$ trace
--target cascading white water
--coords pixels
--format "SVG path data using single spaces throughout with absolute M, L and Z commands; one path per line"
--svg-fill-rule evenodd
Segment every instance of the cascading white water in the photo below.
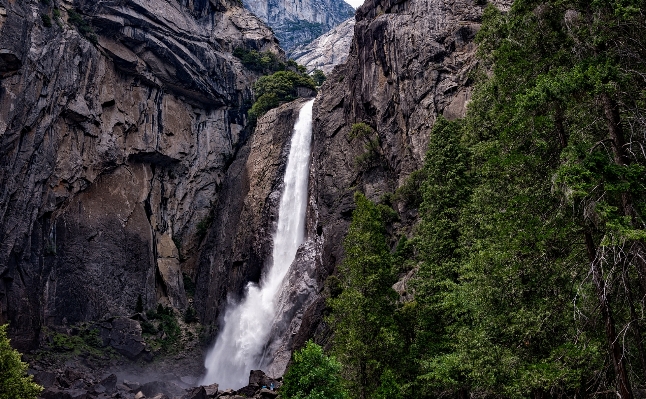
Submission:
M 220 387 L 237 389 L 247 384 L 249 370 L 261 368 L 263 349 L 268 340 L 270 330 L 275 316 L 275 301 L 280 295 L 280 289 L 298 248 L 303 242 L 308 183 L 313 99 L 303 104 L 294 127 L 284 180 L 284 190 L 280 199 L 277 229 L 273 241 L 273 263 L 262 276 L 259 284 L 249 283 L 246 288 L 245 296 L 240 303 L 230 303 L 225 312 L 224 322 L 215 344 L 206 357 L 205 365 L 207 372 L 201 383 L 204 385 L 218 383 Z

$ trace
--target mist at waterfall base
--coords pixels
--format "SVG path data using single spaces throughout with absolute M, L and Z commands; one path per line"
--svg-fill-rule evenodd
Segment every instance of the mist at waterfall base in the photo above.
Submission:
M 220 387 L 237 389 L 247 385 L 250 370 L 263 368 L 269 359 L 263 359 L 263 349 L 268 341 L 275 315 L 276 301 L 279 297 L 283 281 L 296 254 L 298 247 L 302 244 L 304 237 L 308 182 L 313 99 L 303 104 L 294 127 L 284 180 L 284 187 L 279 206 L 277 229 L 273 239 L 272 265 L 263 273 L 259 284 L 248 283 L 244 298 L 238 303 L 229 302 L 219 334 L 214 346 L 207 355 L 205 362 L 206 374 L 200 384 L 204 385 L 218 383 Z

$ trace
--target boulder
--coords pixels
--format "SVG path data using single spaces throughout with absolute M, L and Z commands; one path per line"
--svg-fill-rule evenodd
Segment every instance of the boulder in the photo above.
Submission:
M 116 390 L 117 382 L 117 376 L 114 374 L 110 374 L 109 376 L 105 378 L 101 381 L 101 385 L 105 387 L 107 393 L 112 393 Z
M 142 337 L 142 330 L 139 322 L 125 317 L 116 317 L 110 324 L 104 323 L 100 324 L 102 328 L 101 335 L 105 343 L 106 342 L 117 351 L 130 359 L 135 359 L 143 352 L 146 347 Z
M 194 388 L 188 390 L 188 393 L 183 396 L 182 395 L 182 399 L 207 399 L 207 394 L 205 388 L 202 386 Z
M 154 381 L 143 384 L 140 388 L 140 391 L 148 398 L 154 397 L 155 395 L 162 394 L 166 395 L 169 397 L 180 397 L 186 392 L 181 388 L 173 383 L 165 381 Z
M 52 386 L 56 383 L 56 376 L 54 373 L 45 371 L 38 371 L 34 376 L 34 381 L 45 388 L 48 388 Z
M 258 390 L 259 390 L 259 386 L 255 385 L 248 385 L 248 386 L 241 388 L 236 391 L 235 390 L 235 394 L 240 395 L 244 397 L 253 397 Z
M 218 389 L 219 388 L 218 384 L 210 384 L 212 385 L 204 386 L 204 387 L 206 394 L 209 398 L 213 398 L 217 396 L 219 392 Z
M 265 388 L 264 388 L 260 390 L 260 392 L 255 396 L 258 396 L 263 399 L 273 399 L 277 397 L 278 396 L 278 392 Z

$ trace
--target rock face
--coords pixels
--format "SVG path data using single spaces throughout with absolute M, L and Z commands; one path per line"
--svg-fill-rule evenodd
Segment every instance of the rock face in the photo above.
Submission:
M 186 305 L 182 274 L 195 271 L 201 238 L 215 204 L 220 201 L 220 189 L 230 162 L 247 138 L 245 111 L 251 97 L 250 86 L 258 76 L 244 68 L 230 52 L 237 47 L 282 53 L 269 29 L 248 11 L 226 0 L 91 0 L 75 0 L 73 6 L 79 14 L 68 12 L 73 3 L 59 0 L 53 2 L 0 0 L 0 323 L 10 322 L 14 345 L 24 348 L 33 344 L 41 326 L 102 319 L 132 313 L 139 295 L 147 309 L 159 302 L 182 308 Z M 91 26 L 98 38 L 95 46 L 72 26 Z M 51 15 L 52 27 L 45 27 L 40 15 Z M 84 35 L 92 39 L 94 34 L 85 30 Z M 52 10 L 59 7 L 60 19 Z
M 341 64 L 345 63 L 348 57 L 354 32 L 355 18 L 350 18 L 328 32 L 306 45 L 299 46 L 291 51 L 290 55 L 297 63 L 305 66 L 310 73 L 316 69 L 322 70 L 326 75 L 330 74 L 335 66 Z
M 379 201 L 382 196 L 397 189 L 411 172 L 421 167 L 432 127 L 439 114 L 453 120 L 464 115 L 471 92 L 470 72 L 476 65 L 474 37 L 479 29 L 484 6 L 473 0 L 368 0 L 357 10 L 355 31 L 349 57 L 346 63 L 337 67 L 324 84 L 314 106 L 314 130 L 310 190 L 312 198 L 308 227 L 308 237 L 316 237 L 315 258 L 319 277 L 332 272 L 344 256 L 342 245 L 354 208 L 353 193 L 359 189 L 374 201 Z M 314 300 L 303 316 L 300 329 L 295 338 L 298 344 L 306 337 L 321 331 L 322 299 Z M 372 132 L 360 137 L 349 136 L 352 125 L 360 122 L 369 125 Z M 493 1 L 499 7 L 509 6 L 510 1 Z M 404 204 L 392 204 L 398 208 Z
M 238 153 L 222 183 L 221 202 L 217 204 L 212 228 L 207 236 L 198 265 L 196 298 L 196 306 L 202 322 L 216 324 L 229 293 L 235 300 L 241 296 L 246 282 L 259 280 L 263 267 L 271 261 L 272 238 L 275 227 L 289 149 L 289 144 L 295 122 L 301 107 L 306 100 L 300 99 L 272 110 L 258 120 L 257 126 L 251 139 Z
M 284 0 L 243 0 L 245 7 L 251 11 L 270 26 L 280 41 L 281 45 L 288 53 L 297 46 L 305 44 L 322 35 L 354 15 L 355 9 L 343 0 L 302 0 L 298 1 Z

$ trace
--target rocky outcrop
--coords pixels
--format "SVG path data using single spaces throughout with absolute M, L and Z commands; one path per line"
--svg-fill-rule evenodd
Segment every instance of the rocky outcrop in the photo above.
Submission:
M 182 273 L 192 274 L 197 264 L 200 241 L 214 207 L 220 200 L 220 190 L 229 165 L 248 135 L 245 112 L 251 98 L 250 88 L 257 75 L 245 69 L 230 52 L 238 46 L 283 54 L 269 29 L 246 10 L 226 0 L 131 0 L 19 1 L 0 0 L 0 239 L 0 323 L 11 321 L 12 343 L 23 348 L 34 343 L 41 325 L 61 325 L 90 320 L 100 320 L 132 313 L 140 295 L 146 309 L 160 302 L 180 309 L 187 305 Z M 224 285 L 217 296 L 225 296 L 228 286 Z M 52 23 L 46 27 L 44 15 L 50 16 Z
M 345 63 L 348 57 L 354 32 L 355 18 L 350 18 L 328 32 L 306 45 L 299 46 L 291 51 L 290 55 L 297 63 L 306 67 L 309 74 L 316 69 L 322 70 L 326 75 L 330 74 L 335 66 L 341 64 Z
M 451 120 L 463 116 L 472 91 L 470 73 L 477 64 L 474 39 L 479 29 L 484 5 L 472 0 L 368 0 L 357 10 L 355 30 L 349 57 L 346 63 L 337 67 L 323 86 L 314 107 L 314 131 L 310 190 L 312 198 L 308 227 L 309 237 L 318 236 L 315 249 L 318 274 L 322 276 L 332 272 L 344 256 L 342 245 L 354 208 L 353 193 L 359 189 L 374 201 L 380 201 L 385 194 L 394 192 L 413 171 L 421 167 L 432 127 L 440 114 Z M 312 302 L 303 319 L 307 321 L 296 335 L 298 343 L 307 335 L 321 333 L 321 314 L 324 307 L 320 299 Z M 371 128 L 362 135 L 349 135 L 354 123 L 366 123 Z M 493 1 L 498 7 L 509 6 L 510 1 Z M 404 204 L 395 204 L 401 215 L 406 215 Z
M 298 1 L 280 0 L 243 0 L 245 7 L 251 11 L 270 26 L 280 41 L 282 47 L 290 54 L 291 50 L 300 45 L 306 44 L 325 33 L 354 15 L 355 9 L 343 0 L 302 0 Z
M 109 345 L 118 352 L 130 359 L 134 360 L 147 348 L 142 337 L 142 330 L 140 325 L 137 321 L 122 317 L 118 317 L 110 322 L 105 322 L 101 323 L 101 337 L 105 346 Z

